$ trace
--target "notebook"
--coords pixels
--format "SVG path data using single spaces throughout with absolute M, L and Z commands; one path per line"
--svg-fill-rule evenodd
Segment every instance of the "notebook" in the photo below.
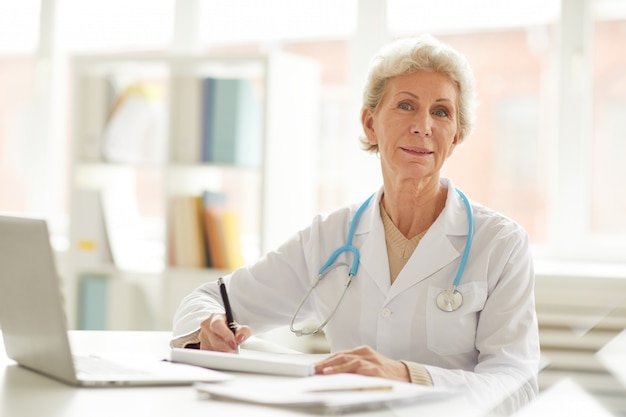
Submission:
M 150 354 L 116 354 L 112 357 L 92 355 L 80 357 L 72 354 L 61 290 L 46 222 L 42 220 L 0 216 L 0 323 L 7 355 L 21 366 L 72 385 L 98 386 L 153 385 L 189 385 L 195 382 L 213 382 L 231 379 L 230 375 L 218 371 L 164 361 Z
M 173 362 L 189 364 L 216 370 L 240 372 L 304 377 L 315 375 L 314 363 L 327 355 L 291 354 L 252 350 L 243 348 L 239 354 L 204 350 L 173 348 L 170 356 Z

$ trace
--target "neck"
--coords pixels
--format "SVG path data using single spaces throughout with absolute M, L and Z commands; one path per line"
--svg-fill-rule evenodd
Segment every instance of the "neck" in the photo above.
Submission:
M 385 184 L 383 197 L 381 201 L 384 209 L 394 224 L 405 237 L 409 239 L 427 230 L 435 221 L 445 206 L 447 191 L 440 183 L 438 179 L 436 181 L 422 182 L 415 182 L 388 186 L 388 184 Z

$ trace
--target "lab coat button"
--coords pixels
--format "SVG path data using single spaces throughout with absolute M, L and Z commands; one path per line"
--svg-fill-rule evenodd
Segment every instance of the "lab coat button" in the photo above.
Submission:
M 391 316 L 392 313 L 390 309 L 386 308 L 384 308 L 381 312 L 381 316 L 386 318 L 390 316 Z

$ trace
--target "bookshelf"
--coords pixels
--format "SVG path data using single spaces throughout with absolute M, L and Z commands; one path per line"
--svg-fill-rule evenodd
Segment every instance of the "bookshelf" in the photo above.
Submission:
M 153 56 L 107 55 L 74 57 L 72 61 L 72 138 L 70 252 L 72 274 L 68 292 L 68 309 L 77 313 L 69 325 L 80 323 L 81 308 L 90 304 L 79 298 L 80 293 L 91 294 L 88 284 L 90 279 L 106 291 L 103 278 L 116 284 L 104 303 L 121 318 L 126 313 L 140 316 L 144 328 L 169 329 L 172 313 L 182 296 L 203 281 L 214 279 L 228 270 L 212 268 L 210 262 L 198 263 L 191 244 L 194 239 L 189 233 L 189 214 L 176 217 L 183 209 L 190 214 L 193 206 L 173 202 L 187 198 L 200 198 L 206 192 L 224 196 L 227 208 L 236 214 L 240 256 L 248 262 L 281 243 L 309 221 L 315 208 L 314 164 L 320 74 L 318 64 L 310 59 L 281 52 L 247 56 Z M 134 304 L 142 307 L 140 312 L 124 311 Z M 104 321 L 91 311 L 91 322 Z

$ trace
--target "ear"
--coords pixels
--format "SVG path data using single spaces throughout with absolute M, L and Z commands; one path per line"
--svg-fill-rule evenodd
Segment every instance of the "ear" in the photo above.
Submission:
M 376 134 L 373 127 L 373 115 L 369 109 L 365 108 L 362 110 L 361 119 L 362 127 L 368 141 L 372 145 L 376 145 L 377 141 Z
M 455 134 L 454 138 L 451 144 L 450 145 L 448 154 L 446 158 L 449 158 L 453 153 L 458 143 L 458 139 L 459 137 L 458 133 L 456 134 Z

